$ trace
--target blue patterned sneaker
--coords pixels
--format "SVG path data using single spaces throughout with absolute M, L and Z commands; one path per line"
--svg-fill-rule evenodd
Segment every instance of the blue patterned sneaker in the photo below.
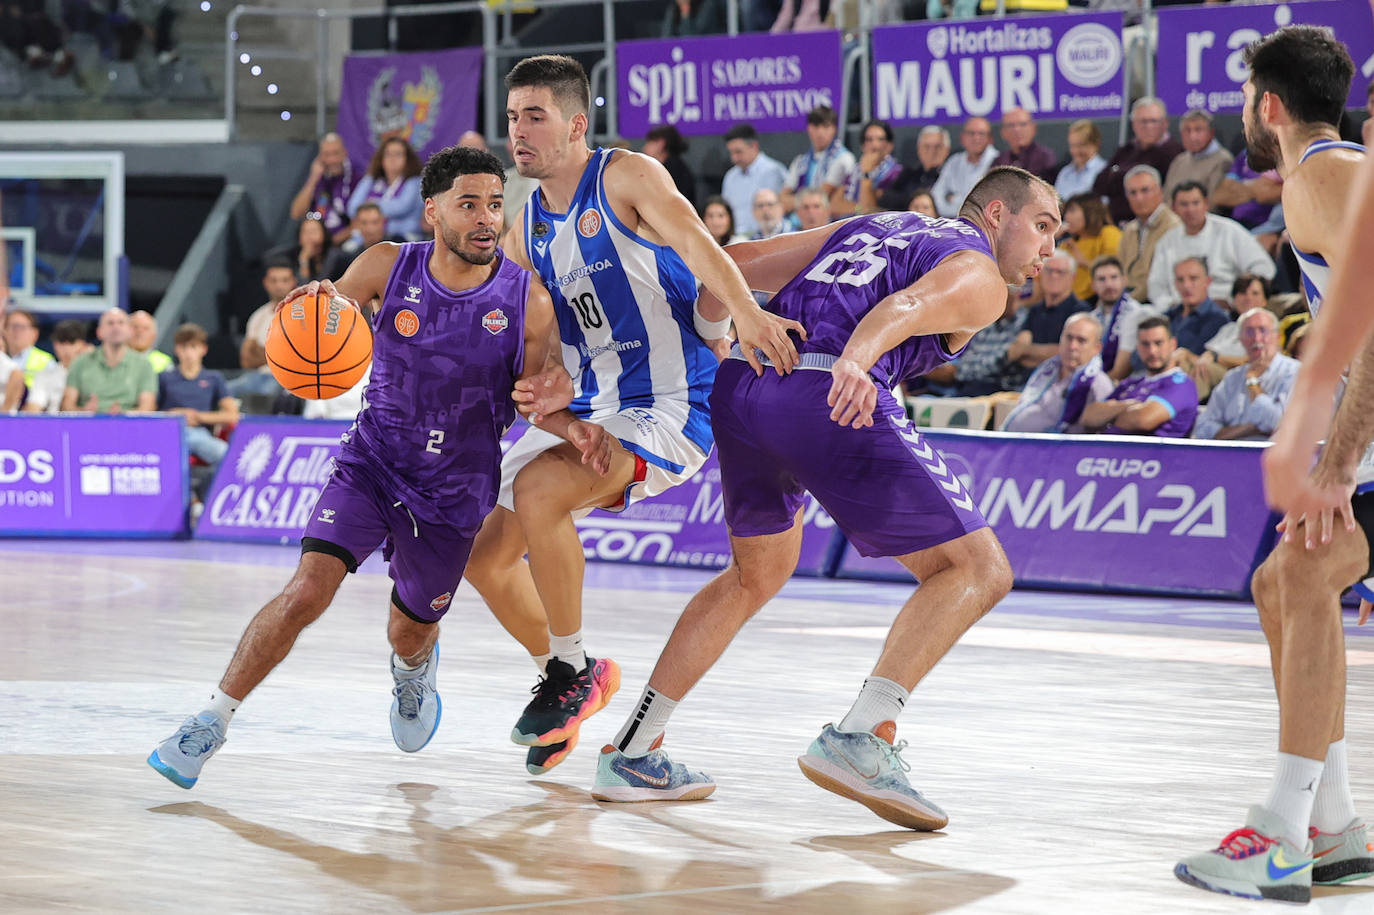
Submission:
M 578 673 L 568 664 L 556 658 L 548 662 L 545 675 L 533 689 L 534 697 L 529 703 L 511 733 L 513 743 L 526 746 L 547 746 L 569 740 L 586 719 L 604 707 L 619 688 L 621 670 L 613 660 L 589 658 L 585 669 Z
M 1184 859 L 1177 863 L 1173 873 L 1183 882 L 1210 891 L 1253 899 L 1270 899 L 1295 903 L 1306 903 L 1310 900 L 1314 860 L 1305 849 L 1300 849 L 1281 838 L 1283 821 L 1263 807 L 1255 806 L 1250 808 L 1246 826 L 1227 835 L 1217 848 Z
M 1339 834 L 1320 833 L 1314 826 L 1309 829 L 1309 839 L 1312 843 L 1312 854 L 1314 861 L 1312 883 L 1319 885 L 1341 884 L 1374 876 L 1374 844 L 1370 843 L 1364 821 L 1356 820 Z
M 920 830 L 937 830 L 948 824 L 948 815 L 911 786 L 905 774 L 911 768 L 899 755 L 908 744 L 904 741 L 894 746 L 895 722 L 881 722 L 872 732 L 842 732 L 829 723 L 811 744 L 806 755 L 798 758 L 798 763 L 804 775 L 820 787 L 863 804 L 883 819 L 908 828 Z
M 672 761 L 659 746 L 661 736 L 650 752 L 643 756 L 634 757 L 626 756 L 613 746 L 607 745 L 602 749 L 591 794 L 595 800 L 615 802 L 677 801 L 704 799 L 714 792 L 716 785 L 709 776 Z
M 147 763 L 170 781 L 183 788 L 190 789 L 196 782 L 204 762 L 226 742 L 226 723 L 211 711 L 203 711 L 187 719 L 176 733 L 166 740 L 149 755 Z
M 392 655 L 391 670 L 395 684 L 390 712 L 391 729 L 396 745 L 405 752 L 416 752 L 425 747 L 437 731 L 441 716 L 442 704 L 436 686 L 439 651 L 437 642 L 430 656 L 417 670 L 409 671 L 398 667 L 396 656 Z
M 530 747 L 527 753 L 526 764 L 527 770 L 533 775 L 542 775 L 555 767 L 565 760 L 575 747 L 579 736 L 575 731 L 568 740 L 545 746 Z

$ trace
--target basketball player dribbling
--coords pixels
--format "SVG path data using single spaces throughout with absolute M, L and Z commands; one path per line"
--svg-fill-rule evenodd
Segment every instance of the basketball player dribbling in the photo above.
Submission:
M 1374 848 L 1351 797 L 1344 732 L 1346 677 L 1341 592 L 1371 574 L 1371 545 L 1374 541 L 1374 467 L 1360 459 L 1374 433 L 1374 361 L 1362 354 L 1356 360 L 1325 449 L 1310 474 L 1312 440 L 1303 461 L 1303 483 L 1280 483 L 1278 502 L 1287 512 L 1280 526 L 1284 537 L 1252 577 L 1252 590 L 1269 647 L 1280 711 L 1279 756 L 1267 800 L 1250 808 L 1245 826 L 1228 834 L 1216 849 L 1183 859 L 1174 868 L 1179 879 L 1204 889 L 1245 897 L 1307 902 L 1313 885 L 1341 883 L 1374 875 Z M 1328 320 L 1321 304 L 1330 287 L 1330 265 L 1347 259 L 1346 205 L 1366 157 L 1362 146 L 1341 141 L 1337 126 L 1350 90 L 1353 65 L 1345 47 L 1324 28 L 1290 25 L 1258 41 L 1245 50 L 1251 73 L 1245 84 L 1244 126 L 1252 168 L 1277 167 L 1284 178 L 1282 203 L 1316 329 Z M 1309 411 L 1324 425 L 1330 415 L 1332 384 L 1324 401 L 1293 402 L 1286 413 Z M 1327 361 L 1318 371 L 1339 373 L 1341 365 Z M 1354 307 L 1353 301 L 1341 301 L 1342 310 Z
M 732 563 L 687 604 L 630 718 L 601 754 L 592 796 L 607 801 L 685 800 L 708 796 L 716 787 L 709 777 L 671 760 L 660 745 L 668 716 L 720 656 L 746 621 L 777 593 L 797 566 L 802 534 L 803 490 L 809 490 L 863 556 L 892 556 L 921 583 L 896 618 L 875 668 L 844 718 L 823 728 L 799 763 L 807 778 L 904 827 L 932 830 L 947 824 L 947 814 L 910 784 L 895 735 L 896 721 L 910 693 L 964 632 L 1010 590 L 1013 576 L 1001 545 L 958 478 L 911 424 L 891 388 L 957 356 L 975 333 L 1004 314 L 1008 285 L 1018 288 L 1051 255 L 1060 221 L 1059 199 L 1051 186 L 1020 168 L 994 168 L 970 191 L 957 219 L 932 219 L 916 213 L 885 213 L 727 249 L 754 288 L 777 292 L 766 307 L 813 328 L 795 373 L 755 377 L 737 348 L 719 369 L 711 400 Z
M 554 301 L 565 364 L 573 382 L 570 411 L 527 431 L 504 456 L 498 506 L 487 519 L 474 547 L 466 575 L 507 630 L 528 650 L 543 675 L 511 734 L 514 742 L 528 747 L 526 767 L 536 775 L 560 763 L 572 751 L 581 722 L 605 705 L 619 683 L 618 667 L 607 658 L 588 658 L 582 646 L 582 587 L 585 559 L 573 519 L 597 507 L 618 511 L 687 480 L 701 467 L 713 445 L 707 400 L 718 361 L 708 342 L 722 339 L 732 319 L 739 339 L 762 349 L 780 373 L 791 369 L 797 354 L 787 332 L 802 326 L 759 309 L 736 266 L 723 253 L 660 163 L 645 155 L 587 147 L 586 136 L 590 89 L 582 66 L 567 56 L 540 56 L 523 60 L 506 76 L 509 131 L 517 170 L 540 183 L 505 242 L 510 257 L 542 278 Z M 586 417 L 613 435 L 609 472 L 600 476 L 560 437 L 565 416 Z M 698 281 L 719 298 L 710 311 L 696 311 Z
M 514 419 L 513 386 L 540 380 L 543 372 L 563 373 L 556 360 L 556 323 L 548 291 L 498 248 L 505 171 L 494 155 L 453 146 L 430 157 L 421 177 L 424 206 L 435 233 L 432 242 L 402 244 L 379 243 L 361 254 L 337 283 L 315 282 L 290 293 L 279 308 L 318 290 L 364 303 L 379 299 L 371 378 L 358 419 L 343 437 L 341 451 L 304 532 L 300 564 L 284 590 L 253 617 L 211 702 L 149 755 L 148 764 L 177 785 L 192 788 L 205 761 L 223 745 L 229 721 L 241 701 L 284 659 L 302 630 L 325 612 L 343 579 L 383 542 L 393 586 L 388 626 L 394 684 L 390 726 L 397 746 L 408 753 L 423 749 L 438 728 L 441 706 L 436 685 L 438 623 L 452 601 L 476 532 L 497 498 L 501 435 Z M 611 452 L 603 429 L 570 417 L 548 417 L 591 465 L 604 471 Z

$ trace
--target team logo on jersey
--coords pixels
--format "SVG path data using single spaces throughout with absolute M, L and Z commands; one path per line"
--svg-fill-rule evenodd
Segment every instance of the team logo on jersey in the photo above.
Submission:
M 430 605 L 431 609 L 437 612 L 442 610 L 447 607 L 451 600 L 451 592 L 447 592 L 431 600 Z
M 543 257 L 546 253 L 548 245 L 548 241 L 534 241 L 534 247 L 539 256 Z
M 402 300 L 416 304 L 420 304 L 420 296 L 423 290 L 422 287 L 416 286 L 408 286 L 408 293 Z
M 547 222 L 541 221 L 536 221 L 532 227 L 532 233 L 534 237 L 541 238 L 547 235 L 550 230 L 550 226 Z
M 409 309 L 403 309 L 396 313 L 394 320 L 395 329 L 401 336 L 409 338 L 415 335 L 418 331 L 420 323 L 417 314 Z
M 588 238 L 594 237 L 601 230 L 602 220 L 600 214 L 594 209 L 589 209 L 582 214 L 578 221 L 578 229 L 581 235 Z
M 484 315 L 482 321 L 483 326 L 491 335 L 496 335 L 504 331 L 509 325 L 509 320 L 500 309 L 493 309 Z

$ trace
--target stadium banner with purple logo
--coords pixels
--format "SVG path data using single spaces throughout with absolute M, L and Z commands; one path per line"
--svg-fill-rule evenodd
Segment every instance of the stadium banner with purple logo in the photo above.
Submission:
M 809 111 L 819 105 L 840 106 L 842 47 L 839 31 L 749 35 L 747 40 L 728 36 L 618 42 L 617 48 L 618 127 L 621 137 L 642 138 L 652 126 L 673 125 L 683 134 L 722 135 L 737 123 L 748 122 L 761 132 L 797 131 L 804 128 Z
M 959 122 L 974 115 L 996 121 L 1012 107 L 1021 107 L 1040 119 L 1118 116 L 1124 103 L 1124 75 L 1120 12 L 1030 16 L 887 26 L 872 31 L 873 84 L 875 117 L 897 125 Z
M 1363 109 L 1368 78 L 1374 71 L 1374 25 L 1367 0 L 1310 0 L 1303 2 L 1264 5 L 1234 4 L 1157 8 L 1159 59 L 1172 62 L 1157 69 L 1155 90 L 1173 115 L 1194 108 L 1216 113 L 1241 111 L 1244 103 L 1242 87 L 1249 73 L 1242 56 L 1247 45 L 1288 24 L 1309 24 L 1331 28 L 1338 39 L 1346 44 L 1357 68 L 1346 107 Z
M 942 430 L 922 430 L 974 497 L 1005 548 L 1018 585 L 1070 589 L 1246 596 L 1251 572 L 1274 544 L 1274 521 L 1263 499 L 1259 456 L 1265 445 L 1250 443 L 1213 443 L 1105 436 L 1052 436 Z M 891 560 L 865 559 L 847 547 L 837 573 L 843 577 L 907 577 Z
M 399 135 L 408 141 L 423 163 L 429 155 L 457 142 L 462 132 L 476 128 L 478 92 L 473 88 L 480 85 L 484 51 L 479 47 L 407 53 L 349 55 L 344 59 L 338 116 L 338 131 L 347 148 L 355 173 L 361 177 L 383 136 Z
M 183 439 L 184 420 L 177 416 L 127 416 L 25 415 L 0 417 L 0 536 L 25 536 L 171 538 L 185 534 L 189 487 L 188 453 Z

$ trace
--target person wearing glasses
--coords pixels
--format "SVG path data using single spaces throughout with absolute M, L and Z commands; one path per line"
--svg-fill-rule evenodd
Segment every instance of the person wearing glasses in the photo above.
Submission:
M 1267 441 L 1277 427 L 1287 404 L 1299 369 L 1299 362 L 1279 352 L 1278 318 L 1266 308 L 1258 307 L 1247 310 L 1239 320 L 1240 339 L 1245 349 L 1247 362 L 1230 370 L 1215 387 L 1192 433 L 1192 438 L 1226 440 Z
M 1107 199 L 1113 221 L 1120 225 L 1133 217 L 1124 188 L 1124 176 L 1134 167 L 1142 164 L 1152 166 L 1162 175 L 1167 175 L 1172 162 L 1183 150 L 1182 145 L 1168 134 L 1167 108 L 1159 98 L 1145 97 L 1136 101 L 1131 107 L 1132 141 L 1120 147 L 1094 182 L 1093 191 Z

